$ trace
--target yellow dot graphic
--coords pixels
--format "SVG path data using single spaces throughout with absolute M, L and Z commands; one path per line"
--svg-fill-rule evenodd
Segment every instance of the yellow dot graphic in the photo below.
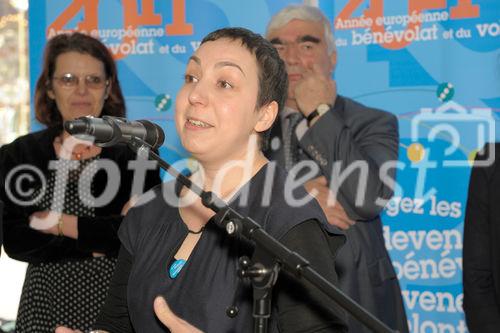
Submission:
M 468 161 L 471 166 L 474 164 L 474 161 L 478 152 L 478 150 L 476 149 L 472 150 L 468 155 Z
M 418 143 L 413 143 L 408 147 L 407 151 L 407 155 L 410 161 L 417 163 L 421 161 L 424 158 L 425 150 L 422 144 Z

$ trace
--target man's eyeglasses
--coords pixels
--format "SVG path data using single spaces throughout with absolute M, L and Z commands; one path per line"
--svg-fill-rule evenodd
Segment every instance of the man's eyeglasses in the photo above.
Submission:
M 84 81 L 87 87 L 91 89 L 101 89 L 105 87 L 109 84 L 109 81 L 105 78 L 101 76 L 95 75 L 87 75 L 84 77 Z M 61 76 L 53 77 L 53 79 L 60 83 L 63 87 L 68 88 L 73 88 L 79 85 L 80 77 L 70 73 L 66 73 Z

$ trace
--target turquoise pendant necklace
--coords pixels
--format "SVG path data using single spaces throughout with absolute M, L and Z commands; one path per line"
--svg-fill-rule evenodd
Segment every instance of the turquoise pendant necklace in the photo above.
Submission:
M 175 279 L 178 275 L 184 266 L 186 262 L 186 260 L 182 259 L 176 259 L 170 266 L 169 271 L 169 275 L 171 279 Z
M 175 279 L 178 275 L 186 263 L 187 261 L 184 259 L 177 259 L 173 258 L 175 259 L 169 268 L 169 275 L 171 279 Z M 188 229 L 188 233 L 191 234 L 198 234 L 202 233 L 205 227 L 204 225 L 199 231 L 192 231 Z

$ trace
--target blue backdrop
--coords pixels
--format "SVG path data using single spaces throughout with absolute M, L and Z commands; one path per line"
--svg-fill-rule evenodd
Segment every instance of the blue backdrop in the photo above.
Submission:
M 384 212 L 384 236 L 401 284 L 412 332 L 466 332 L 462 306 L 462 234 L 470 164 L 478 148 L 485 142 L 497 140 L 499 135 L 495 128 L 500 108 L 500 20 L 500 5 L 497 0 L 310 0 L 322 9 L 335 27 L 338 61 L 335 77 L 340 93 L 367 105 L 387 110 L 398 116 L 401 136 L 396 193 Z M 243 26 L 263 34 L 271 16 L 292 1 L 174 0 L 73 0 L 31 0 L 29 13 L 31 84 L 33 88 L 40 71 L 42 52 L 47 38 L 61 31 L 79 29 L 97 36 L 110 47 L 118 60 L 119 76 L 126 98 L 129 117 L 133 119 L 150 119 L 164 127 L 167 138 L 161 154 L 171 163 L 189 157 L 179 144 L 173 121 L 173 106 L 176 93 L 183 81 L 183 72 L 186 61 L 206 33 L 223 26 Z M 33 121 L 32 130 L 41 126 Z

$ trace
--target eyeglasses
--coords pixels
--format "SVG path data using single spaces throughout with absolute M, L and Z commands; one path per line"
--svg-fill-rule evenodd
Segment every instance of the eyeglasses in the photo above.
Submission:
M 84 77 L 84 81 L 87 87 L 91 89 L 101 89 L 105 87 L 109 84 L 109 81 L 104 78 L 104 77 L 96 75 L 87 75 Z M 52 78 L 60 83 L 64 88 L 73 88 L 79 85 L 80 77 L 70 73 L 66 73 L 61 76 L 55 77 Z

